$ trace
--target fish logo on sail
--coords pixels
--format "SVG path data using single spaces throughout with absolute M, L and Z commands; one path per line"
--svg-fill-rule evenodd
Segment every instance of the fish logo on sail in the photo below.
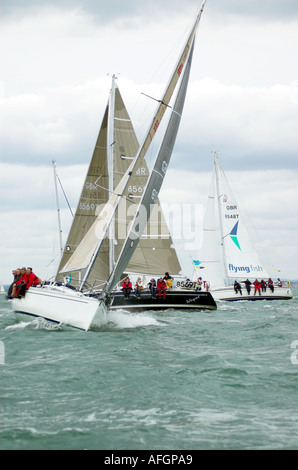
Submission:
M 240 245 L 239 243 L 237 234 L 238 230 L 238 225 L 239 221 L 237 221 L 235 225 L 231 231 L 230 234 L 230 236 L 232 240 L 240 251 L 241 251 Z

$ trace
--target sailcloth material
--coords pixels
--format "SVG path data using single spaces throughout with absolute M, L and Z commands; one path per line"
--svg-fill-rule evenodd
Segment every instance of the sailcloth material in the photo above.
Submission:
M 113 81 L 112 88 L 109 101 L 108 101 L 95 145 L 93 153 L 85 179 L 72 224 L 64 249 L 62 257 L 58 268 L 57 281 L 62 281 L 66 274 L 64 269 L 69 260 L 96 220 L 98 215 L 107 203 L 111 195 L 110 191 L 109 180 L 112 179 L 114 189 L 118 186 L 123 176 L 132 162 L 121 158 L 122 154 L 130 155 L 134 156 L 139 146 L 130 117 L 125 106 L 117 84 Z M 94 279 L 101 279 L 106 280 L 110 274 L 109 249 L 109 243 L 106 239 L 100 255 L 100 262 L 95 265 L 92 275 Z M 112 147 L 113 147 L 113 155 L 109 151 L 109 116 L 112 113 L 114 119 Z M 72 272 L 72 285 L 76 287 L 79 285 L 79 276 Z M 109 175 L 109 166 L 108 156 L 113 159 L 113 173 Z M 85 271 L 83 269 L 80 276 L 84 275 Z M 86 263 L 82 261 L 81 265 L 84 266 Z M 115 96 L 111 100 L 111 95 Z
M 110 223 L 115 213 L 117 206 L 118 200 L 123 189 L 123 185 L 127 178 L 130 170 L 128 169 L 125 175 L 108 201 L 95 220 L 85 236 L 82 240 L 69 260 L 62 270 L 59 272 L 68 272 L 76 270 L 86 269 L 91 262 L 93 257 L 97 254 L 107 235 Z

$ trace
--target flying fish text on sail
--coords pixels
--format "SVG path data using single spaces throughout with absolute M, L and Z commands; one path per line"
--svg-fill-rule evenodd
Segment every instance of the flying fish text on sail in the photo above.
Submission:
M 230 263 L 228 266 L 229 271 L 236 273 L 240 272 L 253 273 L 259 273 L 263 272 L 263 270 L 262 266 L 259 265 L 255 266 L 252 265 L 248 266 L 234 266 L 234 265 Z

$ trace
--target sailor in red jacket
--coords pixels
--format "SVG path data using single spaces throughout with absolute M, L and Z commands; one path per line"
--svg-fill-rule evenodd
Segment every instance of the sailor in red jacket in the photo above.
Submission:
M 32 272 L 32 268 L 30 267 L 28 267 L 26 271 L 28 279 L 26 286 L 26 290 L 30 289 L 29 288 L 29 287 L 34 286 L 34 287 L 40 283 L 40 279 Z
M 255 287 L 254 291 L 254 295 L 256 295 L 257 290 L 258 291 L 260 296 L 261 294 L 261 289 L 260 291 L 261 285 L 260 281 L 259 281 L 256 279 L 253 283 L 253 284 Z
M 132 288 L 132 284 L 129 278 L 130 277 L 126 277 L 126 278 L 122 284 L 122 289 L 124 293 L 124 298 L 129 298 Z
M 166 292 L 167 286 L 165 282 L 161 276 L 158 280 L 156 288 L 157 292 L 158 298 L 161 298 L 161 294 L 163 294 L 163 298 L 166 298 Z
M 27 285 L 28 279 L 28 275 L 25 267 L 24 267 L 22 268 L 21 269 L 21 276 L 19 280 L 15 283 L 13 284 L 12 293 L 12 297 L 17 297 L 20 295 L 25 295 L 22 293 L 24 289 L 22 288 Z

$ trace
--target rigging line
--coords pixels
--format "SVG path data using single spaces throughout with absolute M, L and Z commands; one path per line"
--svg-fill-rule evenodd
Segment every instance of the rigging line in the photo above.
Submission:
M 111 194 L 115 195 L 122 198 L 123 199 L 127 200 L 128 201 L 133 204 L 137 204 L 137 202 L 135 202 L 131 199 L 130 198 L 123 195 L 124 194 L 117 193 L 114 191 L 109 190 L 109 189 L 103 186 L 96 184 L 97 188 L 103 189 L 104 190 Z
M 57 177 L 61 188 L 67 203 L 70 211 L 72 215 L 73 218 L 74 216 L 74 215 L 71 208 L 68 200 L 64 190 L 62 184 L 58 175 L 57 173 Z
M 154 100 L 160 103 L 161 103 L 166 106 L 170 108 L 172 108 L 171 106 L 165 103 L 161 100 L 159 100 L 153 97 L 142 92 L 140 93 L 143 95 L 149 97 L 149 98 Z

